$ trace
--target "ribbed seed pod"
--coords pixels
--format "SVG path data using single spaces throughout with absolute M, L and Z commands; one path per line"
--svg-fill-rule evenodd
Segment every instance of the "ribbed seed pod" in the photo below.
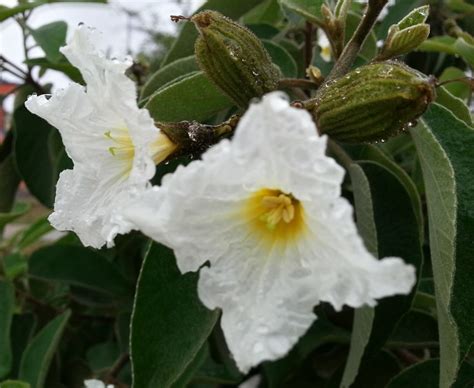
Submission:
M 342 142 L 353 143 L 377 141 L 386 139 L 396 134 L 412 124 L 417 118 L 421 116 L 435 97 L 435 89 L 433 81 L 421 73 L 399 62 L 390 61 L 370 64 L 357 69 L 323 87 L 324 89 L 319 96 L 315 106 L 312 111 L 317 123 L 319 131 L 327 134 L 331 137 Z
M 279 69 L 273 64 L 269 55 L 259 39 L 249 30 L 221 14 L 214 11 L 204 11 L 194 15 L 191 19 L 200 33 L 195 45 L 195 52 L 198 65 L 214 83 L 240 107 L 245 108 L 252 98 L 259 97 L 276 89 L 280 74 Z

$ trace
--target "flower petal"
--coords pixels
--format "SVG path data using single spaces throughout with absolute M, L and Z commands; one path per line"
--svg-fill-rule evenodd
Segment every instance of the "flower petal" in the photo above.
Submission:
M 143 190 L 147 187 L 149 179 L 154 175 L 155 167 L 152 157 L 155 151 L 152 145 L 159 138 L 160 133 L 147 111 L 137 107 L 135 84 L 125 75 L 125 71 L 130 65 L 130 61 L 109 60 L 95 46 L 97 32 L 84 26 L 79 26 L 71 40 L 62 50 L 71 62 L 80 69 L 87 83 L 87 88 L 74 83 L 50 96 L 31 96 L 25 104 L 29 110 L 46 120 L 60 131 L 66 151 L 74 163 L 74 170 L 65 172 L 58 183 L 55 211 L 50 220 L 59 230 L 75 230 L 85 245 L 99 247 L 107 241 L 110 245 L 116 233 L 124 233 L 130 229 L 127 223 L 116 212 L 128 198 L 138 191 Z
M 313 307 L 321 301 L 329 301 L 339 310 L 344 303 L 355 307 L 365 304 L 374 305 L 375 298 L 409 292 L 414 283 L 414 269 L 396 257 L 377 261 L 368 251 L 357 232 L 350 204 L 340 197 L 344 170 L 325 155 L 326 137 L 320 137 L 308 112 L 290 107 L 280 93 L 271 93 L 249 108 L 241 120 L 232 141 L 223 141 L 206 152 L 200 161 L 195 161 L 165 177 L 160 188 L 153 188 L 138 197 L 136 202 L 125 209 L 123 217 L 148 235 L 174 249 L 178 265 L 182 272 L 196 270 L 206 262 L 211 265 L 202 267 L 198 284 L 200 300 L 210 309 L 221 308 L 224 335 L 239 368 L 245 372 L 262 361 L 284 356 L 314 321 Z M 297 227 L 291 227 L 290 222 L 297 222 Z M 287 223 L 281 229 L 277 223 Z

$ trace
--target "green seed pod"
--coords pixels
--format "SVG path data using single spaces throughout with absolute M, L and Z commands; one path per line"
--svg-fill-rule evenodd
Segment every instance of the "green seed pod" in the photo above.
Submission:
M 395 135 L 413 124 L 417 118 L 421 116 L 435 97 L 435 86 L 432 80 L 421 73 L 399 62 L 389 61 L 375 63 L 363 66 L 332 82 L 325 86 L 318 98 L 312 112 L 315 118 L 320 132 L 326 133 L 331 137 L 342 142 L 352 143 L 367 142 L 383 140 Z
M 195 45 L 195 52 L 198 65 L 214 83 L 240 107 L 245 108 L 251 99 L 265 94 L 276 89 L 280 75 L 280 71 L 272 62 L 270 56 L 260 41 L 251 31 L 219 13 L 214 11 L 204 11 L 194 15 L 191 19 L 200 33 Z

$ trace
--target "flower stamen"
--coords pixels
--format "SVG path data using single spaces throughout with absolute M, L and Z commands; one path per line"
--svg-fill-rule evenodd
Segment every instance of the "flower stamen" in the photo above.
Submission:
M 305 229 L 305 224 L 303 218 L 303 208 L 301 202 L 292 195 L 276 189 L 262 189 L 253 193 L 247 202 L 245 208 L 245 215 L 253 231 L 259 236 L 273 245 L 276 242 L 285 243 L 299 237 Z

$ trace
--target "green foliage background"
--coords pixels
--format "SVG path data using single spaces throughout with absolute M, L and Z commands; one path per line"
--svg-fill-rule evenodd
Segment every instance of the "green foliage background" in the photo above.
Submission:
M 16 92 L 12 123 L 0 148 L 0 388 L 33 388 L 82 387 L 84 379 L 96 377 L 120 387 L 150 388 L 173 387 L 235 387 L 249 377 L 239 374 L 227 349 L 218 322 L 220 312 L 204 309 L 196 294 L 197 273 L 180 275 L 172 252 L 137 233 L 119 237 L 114 248 L 98 250 L 84 248 L 74 234 L 65 234 L 52 240 L 42 238 L 52 231 L 43 210 L 39 216 L 31 207 L 32 200 L 16 195 L 21 180 L 33 198 L 46 208 L 52 209 L 58 173 L 71 166 L 57 130 L 24 108 L 25 97 L 34 92 L 45 93 L 50 88 L 28 74 Z M 418 285 L 410 295 L 383 299 L 375 308 L 345 309 L 338 313 L 325 303 L 314 308 L 318 319 L 284 359 L 264 363 L 249 373 L 262 375 L 261 387 L 314 387 L 465 388 L 474 386 L 474 358 L 470 348 L 474 340 L 474 138 L 471 111 L 472 84 L 457 80 L 437 89 L 438 98 L 412 128 L 387 141 L 343 147 L 352 160 L 344 186 L 344 195 L 354 203 L 359 230 L 369 250 L 377 257 L 400 256 L 417 267 Z M 223 122 L 236 110 L 231 100 L 222 93 L 197 66 L 194 56 L 195 27 L 185 23 L 158 66 L 152 56 L 152 71 L 143 62 L 139 72 L 130 72 L 140 86 L 139 102 L 158 121 L 195 120 L 211 124 Z M 397 1 L 368 37 L 354 66 L 365 64 L 377 56 L 377 40 L 384 40 L 390 27 L 417 6 L 431 3 L 431 37 L 401 59 L 412 67 L 443 81 L 465 77 L 474 67 L 474 4 L 461 0 L 427 1 Z M 215 9 L 247 26 L 261 39 L 286 78 L 305 78 L 306 65 L 316 66 L 327 76 L 334 62 L 324 62 L 312 35 L 313 56 L 308 57 L 307 21 L 317 26 L 323 23 L 322 0 L 208 0 L 202 9 Z M 35 29 L 28 28 L 28 14 L 48 1 L 31 1 L 12 8 L 0 6 L 0 22 L 16 17 L 23 29 L 44 51 L 44 57 L 26 59 L 27 68 L 62 72 L 76 82 L 83 82 L 80 75 L 58 50 L 65 42 L 67 25 L 60 20 Z M 353 3 L 349 11 L 345 34 L 349 40 L 363 15 L 363 4 Z M 185 157 L 159 167 L 155 181 L 189 159 Z M 446 29 L 446 18 L 456 18 L 461 31 L 456 34 Z M 2 236 L 2 231 L 21 220 L 22 229 Z M 166 48 L 170 37 L 162 36 Z

